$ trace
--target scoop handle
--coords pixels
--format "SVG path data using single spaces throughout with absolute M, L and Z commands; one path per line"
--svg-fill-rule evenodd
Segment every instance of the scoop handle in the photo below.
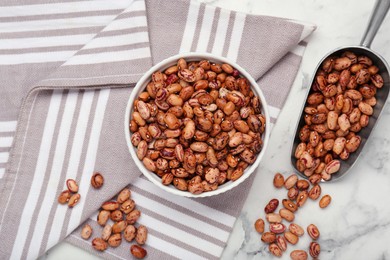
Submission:
M 390 7 L 390 0 L 377 0 L 376 2 L 373 10 L 368 24 L 365 32 L 363 35 L 360 45 L 365 47 L 370 48 L 372 42 L 385 17 Z

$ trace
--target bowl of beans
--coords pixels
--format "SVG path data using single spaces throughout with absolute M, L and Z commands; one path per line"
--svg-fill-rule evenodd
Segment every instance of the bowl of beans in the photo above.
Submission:
M 170 57 L 157 64 L 144 74 L 133 89 L 128 102 L 125 117 L 125 134 L 128 147 L 133 160 L 144 175 L 153 183 L 168 192 L 187 197 L 205 197 L 220 194 L 237 186 L 250 176 L 259 165 L 267 146 L 270 132 L 268 125 L 270 121 L 265 97 L 254 79 L 239 65 L 225 58 L 206 53 L 187 53 Z

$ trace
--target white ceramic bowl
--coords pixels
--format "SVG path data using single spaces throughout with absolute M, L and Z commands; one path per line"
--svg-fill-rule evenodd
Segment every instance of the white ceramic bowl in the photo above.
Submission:
M 263 142 L 263 147 L 254 164 L 250 165 L 244 172 L 244 173 L 238 180 L 226 182 L 225 184 L 221 185 L 215 190 L 206 192 L 196 195 L 186 191 L 181 191 L 177 189 L 172 185 L 166 186 L 161 183 L 161 178 L 154 173 L 146 169 L 143 164 L 138 158 L 136 154 L 136 149 L 131 142 L 131 134 L 129 130 L 130 115 L 133 113 L 133 103 L 140 93 L 144 91 L 147 85 L 150 81 L 153 73 L 158 70 L 162 71 L 171 66 L 175 65 L 178 59 L 183 58 L 187 61 L 197 61 L 205 59 L 218 63 L 226 63 L 230 64 L 239 71 L 241 75 L 248 79 L 251 85 L 251 88 L 260 99 L 262 104 L 262 112 L 266 118 L 266 122 L 270 123 L 269 113 L 267 107 L 267 103 L 263 94 L 256 82 L 243 68 L 234 62 L 226 58 L 207 53 L 186 53 L 184 54 L 179 54 L 166 59 L 160 62 L 147 71 L 138 82 L 132 92 L 127 104 L 124 125 L 126 141 L 131 155 L 134 161 L 143 174 L 152 182 L 163 190 L 180 196 L 191 197 L 207 197 L 223 193 L 237 186 L 251 175 L 259 165 L 262 158 L 266 150 L 268 143 L 270 130 L 267 124 L 265 131 L 262 136 Z

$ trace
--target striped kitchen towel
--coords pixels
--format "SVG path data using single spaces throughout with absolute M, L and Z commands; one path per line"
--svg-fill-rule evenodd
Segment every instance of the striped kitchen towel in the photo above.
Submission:
M 0 165 L 0 259 L 35 259 L 63 239 L 107 259 L 130 259 L 129 246 L 125 241 L 120 247 L 100 253 L 92 250 L 89 241 L 80 240 L 78 226 L 88 221 L 94 229 L 94 236 L 99 236 L 101 229 L 96 223 L 96 214 L 101 203 L 111 198 L 128 184 L 142 214 L 139 223 L 147 226 L 150 231 L 146 247 L 150 259 L 216 259 L 220 257 L 251 186 L 251 178 L 233 190 L 211 198 L 193 199 L 170 195 L 143 178 L 131 158 L 124 139 L 123 124 L 126 104 L 133 86 L 143 73 L 155 63 L 177 53 L 193 51 L 209 52 L 230 58 L 245 68 L 256 78 L 268 101 L 271 114 L 271 124 L 275 123 L 297 72 L 305 46 L 304 39 L 315 29 L 311 25 L 279 18 L 252 15 L 226 10 L 192 0 L 169 1 L 153 0 L 79 1 L 20 0 L 0 2 Z M 68 178 L 75 178 L 80 185 L 81 202 L 73 209 L 58 204 L 56 199 Z M 101 171 L 107 180 L 99 191 L 90 188 L 90 176 L 95 171 Z

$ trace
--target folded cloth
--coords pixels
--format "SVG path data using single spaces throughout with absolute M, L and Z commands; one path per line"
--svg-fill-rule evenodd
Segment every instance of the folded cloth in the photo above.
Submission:
M 128 245 L 124 241 L 120 247 L 98 252 L 91 248 L 91 242 L 80 239 L 78 226 L 87 221 L 94 229 L 93 237 L 100 235 L 101 229 L 96 222 L 96 214 L 102 202 L 110 199 L 124 187 L 130 184 L 132 195 L 142 213 L 139 223 L 147 226 L 149 230 L 146 248 L 151 259 L 202 259 L 216 259 L 220 257 L 251 186 L 252 177 L 234 189 L 221 195 L 202 199 L 189 199 L 168 194 L 143 178 L 131 158 L 126 145 L 123 128 L 125 108 L 133 86 L 143 73 L 154 64 L 174 54 L 192 51 L 209 52 L 227 57 L 244 67 L 258 82 L 268 100 L 271 117 L 270 127 L 275 122 L 287 96 L 298 69 L 305 45 L 304 39 L 315 29 L 312 25 L 280 18 L 251 15 L 227 10 L 189 0 L 172 1 L 140 0 L 57 2 L 41 0 L 33 5 L 20 1 L 0 3 L 0 16 L 0 74 L 2 78 L 0 92 L 0 242 L 0 259 L 37 258 L 63 239 L 107 259 L 122 259 L 130 257 Z M 70 177 L 79 183 L 80 203 L 72 209 L 57 203 L 58 194 L 65 189 L 65 182 Z M 90 187 L 90 178 L 94 171 L 101 171 L 107 180 L 99 191 Z

